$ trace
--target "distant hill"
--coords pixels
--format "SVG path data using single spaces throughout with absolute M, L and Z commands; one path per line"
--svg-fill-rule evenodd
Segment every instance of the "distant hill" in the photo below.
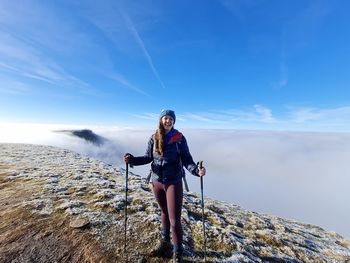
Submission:
M 17 262 L 127 262 L 167 262 L 171 259 L 149 257 L 150 253 L 160 239 L 160 219 L 158 207 L 149 187 L 145 185 L 141 177 L 130 173 L 128 207 L 127 251 L 124 255 L 124 240 L 125 170 L 67 150 L 46 146 L 19 144 L 0 144 L 0 263 Z M 326 231 L 320 227 L 270 215 L 265 215 L 245 210 L 236 205 L 205 198 L 205 225 L 207 233 L 207 254 L 208 262 L 275 262 L 299 263 L 330 262 L 350 262 L 350 242 L 336 233 Z M 183 214 L 184 246 L 186 253 L 186 262 L 200 262 L 202 258 L 202 244 L 203 240 L 201 216 L 201 202 L 197 194 L 189 192 L 184 194 Z
M 92 130 L 87 129 L 84 129 L 80 130 L 58 130 L 54 132 L 61 133 L 62 133 L 78 137 L 83 139 L 86 141 L 99 146 L 104 144 L 107 140 L 107 139 L 94 133 Z

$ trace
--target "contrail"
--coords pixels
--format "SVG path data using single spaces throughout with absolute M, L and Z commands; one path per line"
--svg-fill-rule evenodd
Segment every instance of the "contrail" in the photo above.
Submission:
M 137 42 L 141 48 L 146 58 L 151 69 L 155 76 L 158 80 L 163 88 L 165 89 L 165 86 L 159 75 L 159 74 L 153 63 L 153 61 L 142 40 L 135 27 L 133 23 L 128 15 L 124 14 L 125 22 L 126 20 L 127 25 L 131 32 L 134 36 Z
M 146 96 L 151 97 L 150 95 L 137 87 L 129 83 L 129 82 L 125 77 L 118 73 L 116 73 L 109 77 L 118 82 L 124 86 L 125 87 L 140 93 L 141 94 Z

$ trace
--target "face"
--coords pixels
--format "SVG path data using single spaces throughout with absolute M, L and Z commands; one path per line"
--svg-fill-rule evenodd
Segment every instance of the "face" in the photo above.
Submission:
M 167 116 L 163 116 L 161 120 L 161 122 L 166 132 L 170 131 L 174 125 L 174 121 L 172 117 L 165 115 Z

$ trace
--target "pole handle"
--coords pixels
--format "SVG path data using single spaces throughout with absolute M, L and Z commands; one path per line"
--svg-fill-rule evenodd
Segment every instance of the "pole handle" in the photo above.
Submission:
M 199 169 L 202 169 L 203 167 L 203 161 L 199 161 L 198 164 Z

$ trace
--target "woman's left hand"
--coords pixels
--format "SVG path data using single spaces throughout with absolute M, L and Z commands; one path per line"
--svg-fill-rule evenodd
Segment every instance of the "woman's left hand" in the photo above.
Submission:
M 201 167 L 203 168 L 199 168 L 198 174 L 200 177 L 205 176 L 206 172 L 206 171 L 205 167 Z

